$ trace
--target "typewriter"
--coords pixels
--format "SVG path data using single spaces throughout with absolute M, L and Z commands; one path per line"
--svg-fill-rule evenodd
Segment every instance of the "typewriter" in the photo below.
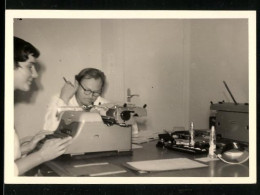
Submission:
M 39 142 L 37 149 L 39 149 L 46 140 L 56 138 L 64 138 L 68 136 L 72 136 L 72 142 L 64 154 L 76 155 L 80 155 L 90 153 L 108 152 L 119 153 L 132 153 L 132 131 L 131 126 L 134 122 L 134 117 L 147 116 L 146 105 L 142 107 L 138 107 L 134 105 L 129 105 L 125 104 L 123 105 L 115 105 L 107 109 L 106 113 L 103 116 L 96 112 L 76 111 L 63 111 L 60 115 L 60 122 L 58 127 L 56 131 L 51 135 L 47 135 L 44 139 Z

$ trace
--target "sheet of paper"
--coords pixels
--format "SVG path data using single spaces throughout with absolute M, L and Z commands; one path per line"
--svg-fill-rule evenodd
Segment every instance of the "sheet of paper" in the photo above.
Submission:
M 128 172 L 126 170 L 116 165 L 108 163 L 88 163 L 86 164 L 81 164 L 66 166 L 65 169 L 73 176 L 96 176 L 111 175 L 116 174 Z
M 149 130 L 142 130 L 138 132 L 138 134 L 133 135 L 132 139 L 132 143 L 136 144 L 140 144 L 145 143 L 158 139 L 158 134 L 160 133 Z
M 132 144 L 132 149 L 136 149 L 143 148 L 143 146 L 136 144 Z
M 201 158 L 196 158 L 195 160 L 203 162 L 207 162 L 219 160 L 219 158 L 214 158 L 205 157 Z
M 169 159 L 153 160 L 141 161 L 131 162 L 127 162 L 127 165 L 130 165 L 134 170 L 143 171 L 162 171 L 173 170 L 188 169 L 204 167 L 207 167 L 208 165 L 200 163 L 196 161 L 186 158 L 175 158 L 173 159 Z

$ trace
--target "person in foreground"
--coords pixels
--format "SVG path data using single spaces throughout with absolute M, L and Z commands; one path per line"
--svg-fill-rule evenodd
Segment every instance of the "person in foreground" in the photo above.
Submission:
M 59 124 L 59 113 L 60 113 L 59 109 L 68 110 L 71 108 L 75 107 L 81 110 L 89 111 L 93 112 L 94 111 L 101 112 L 104 110 L 101 108 L 92 108 L 93 105 L 100 105 L 104 104 L 108 105 L 109 101 L 101 97 L 104 88 L 105 82 L 105 76 L 103 72 L 97 69 L 93 68 L 86 68 L 82 70 L 75 76 L 75 80 L 74 84 L 64 78 L 64 84 L 59 95 L 55 95 L 51 100 L 50 104 L 48 106 L 47 111 L 45 116 L 45 120 L 43 129 L 47 131 L 55 131 Z
M 38 151 L 34 151 L 35 148 L 40 140 L 42 139 L 51 132 L 42 131 L 37 134 L 29 141 L 25 143 L 20 144 L 18 136 L 14 129 L 14 161 L 15 159 L 14 167 L 14 171 L 15 175 L 22 175 L 33 168 L 45 162 L 53 159 L 63 154 L 66 150 L 70 143 L 72 138 L 68 137 L 63 139 L 52 139 L 45 141 L 42 147 Z M 35 68 L 36 63 L 36 59 L 40 54 L 38 50 L 31 44 L 17 37 L 14 37 L 14 90 L 29 91 L 32 83 L 33 79 L 38 77 L 38 74 Z

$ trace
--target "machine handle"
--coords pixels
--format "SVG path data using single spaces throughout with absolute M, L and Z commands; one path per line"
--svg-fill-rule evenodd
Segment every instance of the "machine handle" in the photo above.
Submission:
M 131 94 L 131 91 L 129 87 L 127 90 L 127 102 L 131 102 L 131 98 L 135 96 L 138 97 L 139 97 L 139 94 Z

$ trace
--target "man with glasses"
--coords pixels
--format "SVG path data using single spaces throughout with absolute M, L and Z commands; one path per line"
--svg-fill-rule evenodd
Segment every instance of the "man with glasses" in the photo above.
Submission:
M 55 96 L 51 101 L 47 109 L 47 112 L 45 116 L 45 121 L 43 129 L 45 130 L 54 131 L 56 130 L 59 124 L 59 118 L 58 120 L 59 112 L 59 108 L 68 108 L 68 110 L 71 108 L 76 107 L 81 110 L 91 111 L 92 105 L 101 105 L 105 103 L 109 103 L 108 101 L 101 97 L 102 92 L 104 88 L 105 82 L 105 76 L 103 72 L 97 69 L 93 68 L 87 68 L 80 71 L 78 75 L 75 76 L 75 81 L 74 85 L 68 81 L 64 77 L 65 83 L 61 91 L 59 96 Z

